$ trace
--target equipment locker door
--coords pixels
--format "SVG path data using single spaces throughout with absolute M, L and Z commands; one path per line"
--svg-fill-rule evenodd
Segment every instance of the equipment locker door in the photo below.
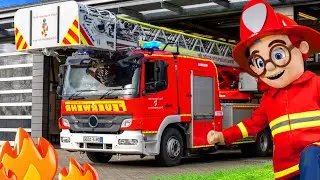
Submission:
M 212 128 L 212 124 L 214 117 L 214 77 L 206 76 L 202 73 L 204 72 L 191 71 L 191 91 L 192 97 L 191 102 L 192 124 L 192 147 L 195 148 L 204 147 L 207 145 L 209 145 L 207 141 L 207 134 Z

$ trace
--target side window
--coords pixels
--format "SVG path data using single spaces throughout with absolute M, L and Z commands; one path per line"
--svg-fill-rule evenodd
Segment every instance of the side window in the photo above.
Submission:
M 168 84 L 168 74 L 167 69 L 168 66 L 166 62 L 162 60 L 157 60 L 153 61 L 147 61 L 145 64 L 145 89 L 147 93 L 153 93 L 165 90 L 167 88 Z
M 154 89 L 155 80 L 154 73 L 154 64 L 156 63 L 148 61 L 147 61 L 145 65 L 145 83 L 146 91 L 151 92 L 152 89 Z

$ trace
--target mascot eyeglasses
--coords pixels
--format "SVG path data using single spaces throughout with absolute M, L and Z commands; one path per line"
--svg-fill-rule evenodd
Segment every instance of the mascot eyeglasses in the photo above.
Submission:
M 252 70 L 259 76 L 263 76 L 267 72 L 266 67 L 267 63 L 271 63 L 276 67 L 282 68 L 287 66 L 291 61 L 292 54 L 291 53 L 295 46 L 296 45 L 292 44 L 288 47 L 287 47 L 285 42 L 281 40 L 275 40 L 270 43 L 268 47 L 273 46 L 270 48 L 269 55 L 269 59 L 265 60 L 262 56 L 258 54 L 260 52 L 257 50 L 253 51 L 249 58 L 249 64 Z

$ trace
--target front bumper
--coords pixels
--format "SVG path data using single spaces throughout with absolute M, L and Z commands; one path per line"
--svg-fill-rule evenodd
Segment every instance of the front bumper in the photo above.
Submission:
M 115 154 L 121 154 L 142 155 L 140 154 L 148 155 L 148 153 L 145 153 L 145 148 L 144 135 L 139 131 L 125 131 L 121 134 L 102 134 L 72 133 L 68 130 L 63 130 L 60 134 L 60 145 L 62 149 L 73 151 L 82 151 L 103 152 Z M 84 137 L 86 136 L 98 137 L 102 138 L 102 143 L 90 143 L 84 142 Z M 131 139 L 129 140 L 135 139 L 136 144 L 132 145 L 119 145 L 119 139 Z

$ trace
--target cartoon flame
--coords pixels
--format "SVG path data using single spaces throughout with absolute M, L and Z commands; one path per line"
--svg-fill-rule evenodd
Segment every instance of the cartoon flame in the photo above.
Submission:
M 86 163 L 85 163 L 83 168 L 81 167 L 79 163 L 72 158 L 70 158 L 69 167 L 69 173 L 66 168 L 65 166 L 63 169 L 62 168 L 59 174 L 59 180 L 76 180 L 74 179 L 81 180 L 79 179 L 88 180 L 98 180 L 98 176 L 97 173 L 94 168 L 90 165 Z
M 17 179 L 13 172 L 9 170 L 10 171 L 6 171 L 3 165 L 3 164 L 0 163 L 0 179 L 3 180 L 15 180 Z
M 9 142 L 5 142 L 2 146 L 0 152 L 0 180 L 42 180 L 53 179 L 57 171 L 58 163 L 58 158 L 57 153 L 52 145 L 45 139 L 41 137 L 38 140 L 38 145 L 35 145 L 34 141 L 27 132 L 23 129 L 19 127 L 15 140 L 14 148 L 12 149 Z M 83 169 L 72 157 L 70 160 L 69 173 L 65 167 L 60 171 L 59 176 L 59 180 L 71 180 L 75 179 L 80 180 L 98 180 L 98 176 L 97 173 L 91 165 L 85 163 Z
M 35 175 L 36 176 L 40 175 L 41 179 L 51 179 L 55 174 L 57 170 L 58 164 L 57 154 L 53 146 L 45 139 L 41 137 L 38 140 L 38 145 L 35 144 L 30 136 L 24 129 L 20 128 L 16 135 L 15 144 L 13 150 L 12 150 L 8 141 L 3 146 L 1 150 L 0 155 L 1 162 L 5 168 L 10 170 L 14 173 L 18 180 L 22 179 L 26 176 L 30 177 Z
M 33 164 L 30 164 L 30 165 L 26 174 L 27 175 L 25 175 L 23 180 L 33 180 L 31 179 L 36 180 L 40 180 L 41 178 L 41 176 L 36 168 Z

